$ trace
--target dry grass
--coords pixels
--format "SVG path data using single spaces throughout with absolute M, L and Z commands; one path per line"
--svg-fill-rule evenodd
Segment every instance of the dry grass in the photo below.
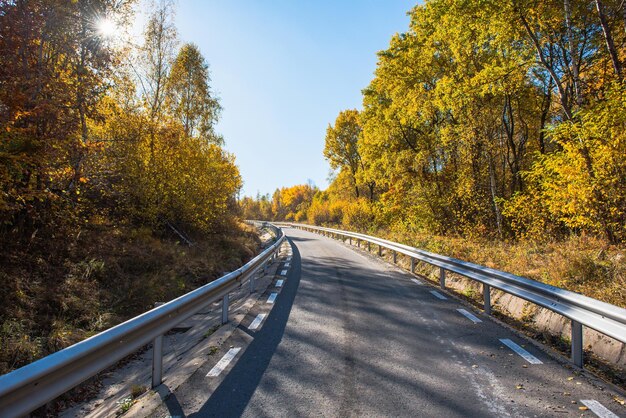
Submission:
M 168 301 L 239 267 L 256 253 L 260 244 L 254 231 L 242 225 L 233 225 L 213 236 L 194 236 L 195 245 L 191 247 L 181 244 L 170 236 L 157 236 L 148 230 L 93 223 L 89 228 L 68 236 L 33 239 L 26 247 L 22 244 L 3 249 L 0 259 L 0 279 L 4 285 L 0 287 L 0 375 L 72 344 L 136 315 L 152 308 L 155 302 Z
M 492 241 L 401 233 L 386 233 L 390 239 L 430 251 L 483 265 L 529 278 L 563 288 L 622 307 L 626 307 L 626 246 L 610 246 L 603 240 L 586 236 L 574 236 L 564 241 L 541 243 Z

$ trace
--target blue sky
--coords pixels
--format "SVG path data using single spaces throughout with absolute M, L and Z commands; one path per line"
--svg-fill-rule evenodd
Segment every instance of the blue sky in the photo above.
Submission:
M 327 188 L 329 167 L 322 154 L 326 127 L 336 119 L 339 110 L 362 107 L 361 90 L 370 83 L 376 64 L 376 51 L 386 49 L 392 34 L 407 30 L 409 22 L 406 12 L 416 3 L 405 0 L 316 1 L 310 0 L 180 0 L 177 4 L 176 24 L 182 42 L 193 42 L 199 46 L 210 66 L 213 89 L 220 98 L 224 110 L 217 129 L 225 138 L 227 150 L 234 153 L 244 181 L 242 195 L 271 194 L 278 187 L 304 183 L 311 179 L 319 188 Z

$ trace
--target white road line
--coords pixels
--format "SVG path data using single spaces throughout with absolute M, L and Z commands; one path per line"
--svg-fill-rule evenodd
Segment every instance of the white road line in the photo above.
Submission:
M 286 261 L 289 261 L 287 262 L 291 261 L 292 257 L 290 256 L 286 258 Z
M 264 319 L 266 315 L 267 314 L 258 314 L 254 320 L 252 322 L 248 328 L 251 330 L 256 330 L 260 325 Z
M 280 275 L 285 276 L 287 274 L 288 270 L 286 269 L 285 269 L 281 271 Z
M 277 294 L 278 293 L 275 292 L 271 293 L 267 300 L 267 303 L 273 304 L 277 296 Z
M 527 361 L 532 364 L 543 364 L 543 362 L 521 347 L 509 339 L 500 339 L 500 341 L 511 349 Z
M 430 293 L 439 299 L 443 300 L 447 300 L 447 297 L 438 292 L 433 290 L 434 291 L 430 291 Z
M 418 285 L 423 285 L 423 283 L 416 279 L 411 279 L 411 281 Z
M 241 349 L 241 347 L 237 347 L 235 348 L 231 348 L 213 368 L 209 372 L 206 377 L 216 377 L 220 375 L 223 370 L 227 367 Z
M 479 323 L 483 321 L 468 311 L 464 309 L 457 309 L 457 311 L 473 322 L 475 323 Z
M 284 280 L 280 279 L 281 280 L 277 280 L 276 285 L 276 287 L 282 287 L 284 282 Z
M 595 400 L 581 400 L 581 402 L 587 407 L 595 414 L 599 417 L 604 418 L 620 418 L 611 411 L 605 407 L 599 402 Z
M 288 262 L 287 261 L 284 265 L 284 267 L 290 267 L 290 263 Z

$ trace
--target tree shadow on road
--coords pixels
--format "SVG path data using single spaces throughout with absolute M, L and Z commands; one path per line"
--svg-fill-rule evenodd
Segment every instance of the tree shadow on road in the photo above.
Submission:
M 263 327 L 258 331 L 253 333 L 249 332 L 254 338 L 241 357 L 201 409 L 189 417 L 220 417 L 241 416 L 246 408 L 273 356 L 283 336 L 300 282 L 301 270 L 301 259 L 299 251 L 295 244 L 291 241 L 293 252 L 291 266 L 285 284 L 275 305 L 269 314 Z M 177 409 L 169 410 L 172 416 L 179 415 Z M 177 401 L 173 400 L 175 406 Z

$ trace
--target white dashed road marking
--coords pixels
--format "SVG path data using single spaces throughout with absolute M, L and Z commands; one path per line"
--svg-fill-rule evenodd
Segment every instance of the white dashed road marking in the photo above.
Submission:
M 286 270 L 282 270 L 280 274 L 280 275 L 284 276 L 286 275 L 288 270 L 284 269 Z
M 276 287 L 282 287 L 284 282 L 284 280 L 280 279 L 282 280 L 277 280 L 276 285 Z
M 595 400 L 581 400 L 581 402 L 599 417 L 604 418 L 620 418 L 611 411 L 605 407 L 599 402 Z
M 290 267 L 290 263 L 288 262 L 287 261 L 284 265 L 285 268 Z
M 483 321 L 468 311 L 464 309 L 457 309 L 457 311 L 473 322 L 475 323 L 479 323 Z
M 520 346 L 515 343 L 509 339 L 500 339 L 500 341 L 511 349 L 527 361 L 532 364 L 543 364 L 543 362 L 537 358 Z
M 438 292 L 433 290 L 434 291 L 430 291 L 430 293 L 439 299 L 443 300 L 447 300 L 447 297 Z
M 213 368 L 209 372 L 206 377 L 215 377 L 220 375 L 223 370 L 227 367 L 241 349 L 241 347 L 237 347 L 235 348 L 231 348 Z
M 267 314 L 258 314 L 254 320 L 252 322 L 248 328 L 251 330 L 256 330 L 260 325 L 264 319 L 266 315 Z
M 271 293 L 267 300 L 267 303 L 273 304 L 277 296 L 277 294 L 278 293 L 275 292 Z
M 411 281 L 418 285 L 423 285 L 423 283 L 416 279 L 411 279 Z

